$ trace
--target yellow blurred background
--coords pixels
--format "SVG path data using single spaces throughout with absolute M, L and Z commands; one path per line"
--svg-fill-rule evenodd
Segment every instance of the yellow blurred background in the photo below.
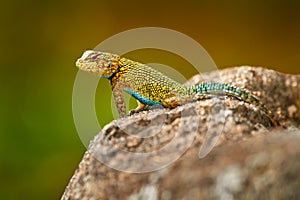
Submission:
M 0 2 L 1 42 L 0 49 L 1 67 L 0 130 L 1 134 L 0 143 L 1 156 L 0 171 L 0 199 L 59 199 L 64 189 L 85 152 L 85 148 L 82 144 L 77 134 L 72 117 L 72 89 L 77 70 L 74 65 L 75 60 L 87 49 L 93 49 L 98 43 L 115 34 L 132 28 L 152 26 L 170 28 L 188 35 L 200 43 L 209 53 L 219 68 L 245 65 L 262 66 L 286 73 L 300 74 L 300 1 L 282 1 L 278 0 L 256 1 L 211 1 L 187 0 L 180 3 L 173 1 L 78 1 L 74 0 L 60 1 L 39 1 L 35 0 L 21 1 L 12 0 Z M 97 114 L 103 126 L 113 119 L 110 109 L 110 95 L 108 82 L 103 80 L 105 96 L 97 96 Z M 197 72 L 193 69 L 187 70 L 168 56 L 161 58 L 158 54 L 156 62 L 164 62 L 174 67 L 188 78 Z

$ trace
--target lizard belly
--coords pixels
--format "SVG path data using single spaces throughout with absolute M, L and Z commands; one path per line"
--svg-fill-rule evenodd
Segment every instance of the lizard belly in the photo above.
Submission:
M 144 97 L 138 93 L 130 89 L 124 89 L 124 91 L 131 95 L 136 99 L 142 103 L 150 106 L 159 105 L 161 106 L 162 104 L 159 102 L 152 100 L 149 99 Z

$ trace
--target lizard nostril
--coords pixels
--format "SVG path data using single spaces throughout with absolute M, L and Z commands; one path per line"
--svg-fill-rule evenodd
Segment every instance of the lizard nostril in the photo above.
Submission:
M 82 62 L 81 58 L 80 60 L 79 58 L 76 62 L 76 66 L 78 67 L 81 66 Z

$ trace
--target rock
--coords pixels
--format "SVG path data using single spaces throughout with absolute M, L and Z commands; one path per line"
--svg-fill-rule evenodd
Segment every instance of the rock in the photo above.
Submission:
M 109 123 L 92 141 L 79 166 L 66 189 L 62 199 L 210 199 L 300 199 L 300 175 L 300 76 L 284 74 L 262 68 L 240 67 L 195 76 L 185 84 L 197 84 L 203 81 L 220 81 L 232 84 L 246 89 L 259 98 L 274 114 L 274 119 L 280 123 L 280 127 L 273 127 L 269 118 L 257 108 L 234 98 L 225 97 L 214 97 L 185 105 L 172 109 L 153 109 L 149 111 L 144 111 Z M 210 153 L 203 158 L 199 160 L 199 149 L 208 135 L 217 135 L 222 132 L 221 137 L 216 137 L 217 144 Z

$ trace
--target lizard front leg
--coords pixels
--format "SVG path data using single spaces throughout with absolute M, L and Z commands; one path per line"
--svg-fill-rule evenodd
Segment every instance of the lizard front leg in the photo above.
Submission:
M 125 117 L 126 115 L 126 107 L 124 99 L 122 95 L 122 89 L 115 87 L 112 92 L 113 94 L 114 100 L 116 104 L 116 106 L 118 110 L 120 117 Z

